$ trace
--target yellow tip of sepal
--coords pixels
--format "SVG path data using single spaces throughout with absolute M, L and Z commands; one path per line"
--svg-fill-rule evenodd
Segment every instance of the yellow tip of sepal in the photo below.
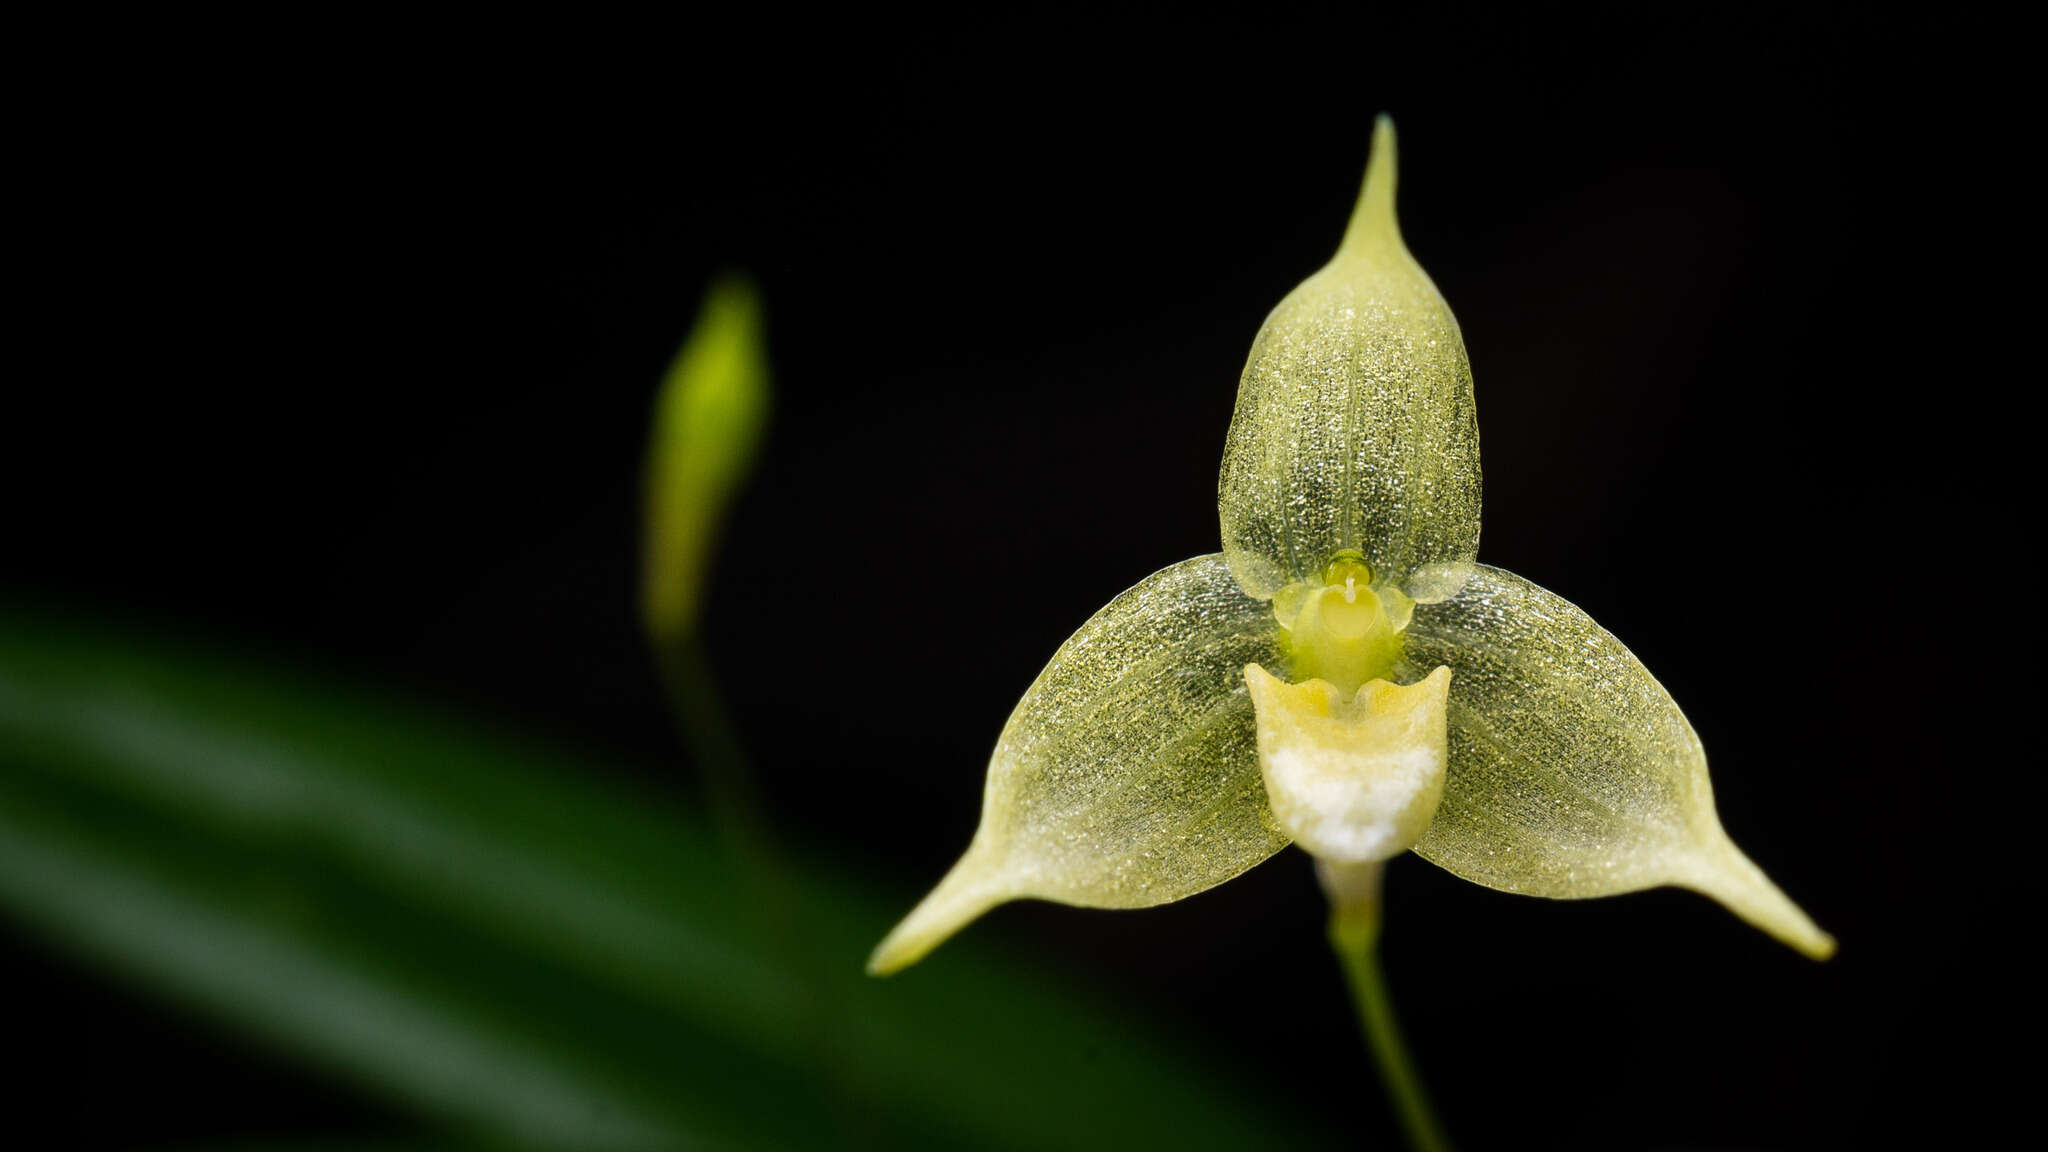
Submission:
M 918 962 L 939 945 L 991 908 L 1013 896 L 994 881 L 1001 876 L 1001 861 L 982 859 L 972 847 L 935 889 L 906 916 L 873 951 L 866 966 L 870 976 L 889 976 Z
M 1839 948 L 1834 937 L 1823 930 L 1779 888 L 1715 824 L 1711 841 L 1683 866 L 1675 882 L 1712 898 L 1748 923 L 1817 962 L 1830 959 Z
M 1382 113 L 1376 120 L 1371 149 L 1361 191 L 1339 250 L 1339 257 L 1369 256 L 1393 249 L 1406 251 L 1399 230 L 1395 209 L 1397 154 L 1394 124 L 1388 115 Z

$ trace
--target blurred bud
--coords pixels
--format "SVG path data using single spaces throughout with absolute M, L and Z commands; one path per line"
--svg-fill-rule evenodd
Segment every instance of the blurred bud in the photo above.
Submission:
M 648 633 L 658 643 L 680 641 L 695 629 L 708 567 L 721 517 L 752 461 L 769 408 L 769 377 L 758 295 L 748 281 L 728 277 L 711 286 L 692 331 L 659 387 L 648 454 L 643 575 L 643 613 Z

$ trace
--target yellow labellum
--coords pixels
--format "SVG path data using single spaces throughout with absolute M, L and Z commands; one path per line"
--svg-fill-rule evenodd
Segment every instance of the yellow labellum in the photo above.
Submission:
M 1274 816 L 1296 844 L 1320 859 L 1346 865 L 1383 861 L 1411 848 L 1430 823 L 1442 794 L 1446 765 L 1446 703 L 1451 674 L 1445 667 L 1405 688 L 1380 679 L 1365 683 L 1349 696 L 1324 679 L 1289 685 L 1254 663 L 1245 672 L 1255 709 L 1261 768 Z

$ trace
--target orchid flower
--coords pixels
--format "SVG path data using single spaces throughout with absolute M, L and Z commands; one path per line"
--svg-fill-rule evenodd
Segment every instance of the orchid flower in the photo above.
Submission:
M 883 975 L 909 966 L 991 906 L 1025 897 L 1105 909 L 1157 906 L 1221 884 L 1294 843 L 1312 854 L 1337 911 L 1332 930 L 1374 935 L 1380 864 L 1407 850 L 1478 885 L 1541 897 L 1586 899 L 1672 884 L 1705 893 L 1760 929 L 1818 960 L 1835 944 L 1734 845 L 1718 821 L 1701 743 L 1675 701 L 1623 644 L 1568 601 L 1510 572 L 1476 563 L 1481 473 L 1471 374 L 1458 325 L 1436 287 L 1409 253 L 1396 225 L 1393 127 L 1381 117 L 1360 196 L 1336 256 L 1279 303 L 1252 342 L 1226 444 L 1219 487 L 1222 551 L 1167 566 L 1112 600 L 1062 645 L 1008 718 L 989 766 L 980 826 L 963 858 L 873 953 L 869 971 Z

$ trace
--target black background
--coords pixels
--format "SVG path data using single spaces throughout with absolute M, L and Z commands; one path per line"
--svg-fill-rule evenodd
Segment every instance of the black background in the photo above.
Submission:
M 1949 664 L 1929 633 L 1944 532 L 1935 412 L 1896 399 L 1967 386 L 1936 370 L 1945 291 L 1901 221 L 1929 141 L 1929 78 L 1883 62 L 1899 41 L 1850 25 L 1636 28 L 1605 20 L 1548 34 L 1459 22 L 1400 32 L 1303 24 L 1231 31 L 1204 45 L 1073 27 L 1029 48 L 1016 31 L 903 29 L 886 49 L 699 31 L 652 47 L 379 33 L 278 38 L 267 53 L 128 72 L 125 54 L 55 88 L 18 178 L 35 200 L 14 226 L 28 305 L 8 438 L 8 596 L 186 631 L 234 648 L 378 682 L 580 744 L 690 793 L 633 618 L 640 455 L 653 385 L 718 270 L 746 269 L 765 292 L 776 375 L 774 421 L 758 471 L 733 514 L 713 589 L 707 638 L 779 832 L 911 902 L 968 840 L 988 750 L 1010 707 L 1063 637 L 1118 591 L 1160 566 L 1218 547 L 1214 481 L 1241 360 L 1264 313 L 1335 247 L 1380 109 L 1398 119 L 1403 230 L 1460 319 L 1476 376 L 1486 478 L 1482 558 L 1561 592 L 1626 641 L 1684 705 L 1707 745 L 1728 830 L 1844 947 L 1818 967 L 1686 893 L 1559 905 L 1486 892 L 1409 858 L 1391 870 L 1387 964 L 1416 1053 L 1453 1131 L 1468 1146 L 1681 1147 L 1859 1145 L 1974 1110 L 1943 1087 L 1940 844 L 1959 815 L 1945 688 L 1903 680 Z M 1378 1145 L 1395 1139 L 1319 938 L 1320 905 L 1306 858 L 1291 852 L 1208 895 L 1142 914 L 1012 905 L 972 928 L 1212 1039 L 1259 1091 L 1291 1093 Z M 100 978 L 11 926 L 0 942 L 44 1061 L 10 1092 L 14 1112 L 117 1145 L 309 1130 L 388 1134 L 408 1120 Z

